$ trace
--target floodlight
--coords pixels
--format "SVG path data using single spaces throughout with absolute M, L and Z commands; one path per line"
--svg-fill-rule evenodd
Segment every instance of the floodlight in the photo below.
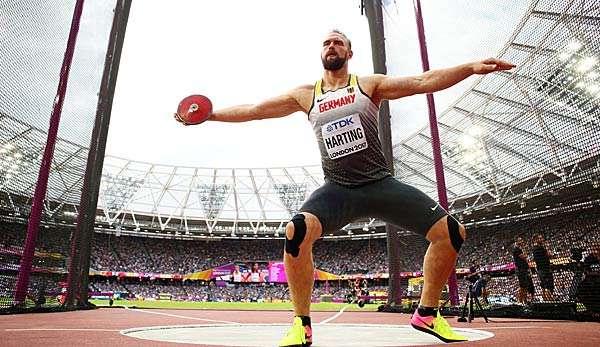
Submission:
M 461 139 L 461 143 L 463 146 L 464 147 L 469 148 L 474 147 L 477 141 L 476 140 L 474 137 L 465 134 Z
M 566 45 L 567 50 L 572 51 L 578 51 L 582 46 L 583 45 L 579 42 L 575 40 L 573 40 L 569 42 L 567 46 Z
M 480 136 L 482 133 L 482 128 L 476 125 L 474 125 L 468 129 L 467 133 L 474 137 Z
M 567 61 L 571 56 L 571 54 L 569 53 L 564 52 L 560 53 L 558 57 L 559 59 L 559 60 L 563 61 Z
M 576 69 L 579 72 L 586 72 L 590 70 L 596 65 L 597 61 L 598 60 L 594 57 L 587 57 L 583 59 L 582 59 Z

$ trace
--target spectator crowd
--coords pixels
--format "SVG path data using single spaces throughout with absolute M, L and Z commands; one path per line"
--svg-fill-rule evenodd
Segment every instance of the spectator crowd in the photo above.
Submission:
M 248 239 L 211 241 L 194 241 L 121 236 L 96 233 L 92 245 L 91 268 L 100 271 L 116 271 L 173 274 L 187 274 L 238 261 L 280 261 L 282 256 L 283 239 L 261 240 Z M 576 249 L 581 250 L 583 259 L 590 254 L 592 248 L 600 242 L 600 224 L 597 211 L 591 210 L 559 214 L 551 216 L 468 228 L 468 236 L 459 255 L 457 267 L 480 270 L 492 266 L 512 263 L 515 236 L 521 236 L 525 240 L 524 253 L 532 255 L 534 235 L 541 234 L 551 259 L 571 259 Z M 228 301 L 247 300 L 251 301 L 285 299 L 288 294 L 285 286 L 256 284 L 219 287 L 188 281 L 150 281 L 109 279 L 94 277 L 91 282 L 91 289 L 97 291 L 117 291 L 148 298 L 156 297 L 161 292 L 170 293 L 173 297 L 195 300 Z M 316 268 L 336 274 L 372 274 L 388 272 L 386 238 L 373 238 L 360 240 L 319 240 L 314 247 L 314 260 Z M 0 267 L 6 268 L 18 265 L 18 253 L 22 248 L 26 231 L 26 225 L 3 222 L 0 226 Z M 400 271 L 420 271 L 428 243 L 421 236 L 404 232 L 400 237 Z M 40 228 L 36 251 L 58 253 L 68 257 L 70 250 L 70 239 L 72 228 L 62 227 Z M 493 275 L 489 278 L 487 290 L 493 295 L 512 297 L 519 283 L 513 273 L 507 272 Z M 554 272 L 556 299 L 567 300 L 571 295 L 575 272 L 563 266 Z M 11 291 L 4 284 L 11 282 L 11 273 L 4 273 L 0 283 L 2 292 Z M 316 298 L 324 293 L 324 288 L 318 287 L 314 290 Z M 536 287 L 540 285 L 538 276 L 531 276 Z M 335 285 L 327 289 L 329 294 L 336 294 Z M 466 290 L 467 283 L 461 283 L 461 291 Z M 43 266 L 44 262 L 38 259 L 36 264 Z

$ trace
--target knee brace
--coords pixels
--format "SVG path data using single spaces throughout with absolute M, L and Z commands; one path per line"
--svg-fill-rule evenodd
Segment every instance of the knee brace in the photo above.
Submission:
M 461 235 L 459 229 L 460 229 L 459 224 L 452 216 L 448 216 L 447 218 L 447 222 L 449 233 L 450 240 L 452 245 L 456 251 L 458 253 L 464 241 Z
M 296 214 L 291 220 L 294 226 L 294 234 L 291 240 L 285 237 L 285 252 L 296 258 L 299 254 L 299 248 L 305 237 L 306 233 L 306 229 L 305 216 L 302 214 Z

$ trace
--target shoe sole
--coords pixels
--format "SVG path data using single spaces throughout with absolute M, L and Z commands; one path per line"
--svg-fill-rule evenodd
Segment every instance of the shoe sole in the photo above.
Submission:
M 446 343 L 466 342 L 469 340 L 453 340 L 445 338 L 431 330 L 418 326 L 412 323 L 411 322 L 411 326 L 415 329 L 420 331 L 431 335 L 437 338 Z
M 279 346 L 280 347 L 310 347 L 312 344 L 312 342 L 307 342 L 309 343 L 297 344 L 293 345 Z

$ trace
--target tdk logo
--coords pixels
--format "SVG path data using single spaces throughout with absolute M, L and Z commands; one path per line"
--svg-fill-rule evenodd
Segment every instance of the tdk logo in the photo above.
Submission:
M 327 127 L 327 131 L 329 132 L 354 124 L 353 118 L 352 117 L 348 117 L 344 119 L 341 119 L 335 122 L 328 125 Z

